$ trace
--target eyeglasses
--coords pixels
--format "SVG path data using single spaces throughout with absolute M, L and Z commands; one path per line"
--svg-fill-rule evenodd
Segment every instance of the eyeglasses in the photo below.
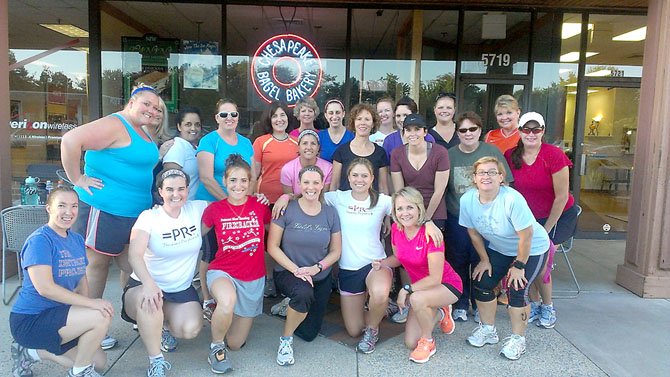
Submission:
M 227 118 L 229 114 L 231 116 L 229 117 L 236 118 L 239 116 L 239 113 L 234 111 L 232 112 L 219 112 L 218 115 L 221 118 Z
M 544 132 L 544 127 L 536 127 L 532 128 L 526 127 L 519 127 L 520 131 L 525 134 L 539 134 L 543 132 Z
M 459 133 L 464 134 L 468 132 L 468 131 L 472 133 L 476 132 L 479 128 L 478 126 L 472 126 L 474 127 L 464 128 L 459 128 L 458 131 Z
M 501 173 L 496 170 L 483 171 L 483 170 L 481 171 L 477 171 L 475 174 L 480 177 L 487 176 L 493 177 L 494 176 L 501 174 Z

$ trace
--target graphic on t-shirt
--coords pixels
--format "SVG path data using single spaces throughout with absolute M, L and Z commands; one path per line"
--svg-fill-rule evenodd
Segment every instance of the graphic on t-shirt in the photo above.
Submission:
M 456 166 L 452 168 L 452 172 L 454 180 L 454 185 L 455 193 L 459 195 L 465 193 L 468 189 L 472 187 L 472 175 L 473 171 L 472 166 Z
M 491 234 L 496 233 L 496 230 L 500 228 L 497 221 L 495 218 L 488 216 L 481 216 L 475 220 L 476 225 L 475 228 L 479 230 L 480 233 L 485 234 Z
M 169 232 L 163 233 L 162 236 L 163 239 L 171 239 L 176 241 L 180 238 L 184 239 L 192 237 L 197 229 L 195 225 L 188 227 L 182 227 L 173 229 Z
M 293 224 L 292 224 L 291 228 L 299 231 L 310 232 L 330 232 L 330 228 L 328 226 L 320 224 L 313 224 L 301 223 L 297 222 Z
M 57 277 L 61 277 L 80 276 L 84 275 L 86 271 L 86 257 L 74 258 L 71 253 L 67 249 L 58 251 L 60 258 L 58 261 L 57 272 Z
M 220 219 L 221 223 L 221 252 L 225 253 L 230 252 L 235 252 L 248 253 L 249 256 L 253 256 L 258 249 L 259 244 L 261 241 L 260 224 L 254 210 L 249 212 L 249 216 L 239 216 L 232 218 L 224 218 Z
M 374 215 L 372 209 L 354 204 L 347 206 L 347 212 L 348 214 L 361 215 L 366 215 L 370 216 Z

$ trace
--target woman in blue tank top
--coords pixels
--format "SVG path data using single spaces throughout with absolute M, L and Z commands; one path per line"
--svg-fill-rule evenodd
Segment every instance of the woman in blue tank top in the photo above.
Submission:
M 141 212 L 151 206 L 152 171 L 158 160 L 158 150 L 152 134 L 165 116 L 161 100 L 152 87 L 141 85 L 133 90 L 129 101 L 123 110 L 78 127 L 65 134 L 61 143 L 61 160 L 68 177 L 73 184 L 80 198 L 78 221 L 72 229 L 84 237 L 89 261 L 87 272 L 90 288 L 90 297 L 100 299 L 103 295 L 111 258 L 115 257 L 120 268 L 127 273 L 132 272 L 127 260 L 127 246 L 132 226 Z M 113 347 L 117 342 L 112 338 L 106 338 L 102 345 L 105 349 Z M 80 165 L 82 151 L 85 151 L 83 175 Z

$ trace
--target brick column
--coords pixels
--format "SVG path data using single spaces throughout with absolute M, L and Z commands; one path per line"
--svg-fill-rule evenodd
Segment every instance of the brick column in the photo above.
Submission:
M 636 152 L 634 166 L 633 189 L 629 211 L 628 234 L 624 264 L 618 266 L 616 282 L 620 285 L 645 298 L 670 298 L 670 126 L 668 122 L 670 115 L 670 50 L 667 46 L 670 45 L 670 3 L 664 0 L 649 0 L 647 36 L 645 44 Z
M 8 29 L 8 0 L 0 0 L 0 208 L 4 208 L 11 205 L 11 180 L 12 176 L 11 167 L 10 132 L 9 126 L 10 114 L 9 79 L 9 52 Z

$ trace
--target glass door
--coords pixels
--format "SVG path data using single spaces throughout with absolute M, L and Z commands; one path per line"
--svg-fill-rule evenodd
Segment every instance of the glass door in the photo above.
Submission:
M 588 86 L 583 136 L 583 144 L 579 174 L 581 178 L 578 186 L 579 192 L 579 203 L 583 209 L 579 222 L 579 232 L 597 232 L 608 237 L 627 231 L 628 221 L 628 207 L 632 188 L 633 160 L 636 149 L 636 137 L 640 91 L 638 87 L 594 86 Z
M 460 88 L 458 98 L 459 102 L 458 107 L 458 112 L 473 111 L 480 115 L 484 123 L 484 134 L 492 129 L 498 128 L 494 109 L 495 101 L 500 95 L 507 94 L 514 95 L 523 111 L 526 100 L 526 88 L 528 87 L 524 81 L 518 80 L 501 80 L 463 79 Z

